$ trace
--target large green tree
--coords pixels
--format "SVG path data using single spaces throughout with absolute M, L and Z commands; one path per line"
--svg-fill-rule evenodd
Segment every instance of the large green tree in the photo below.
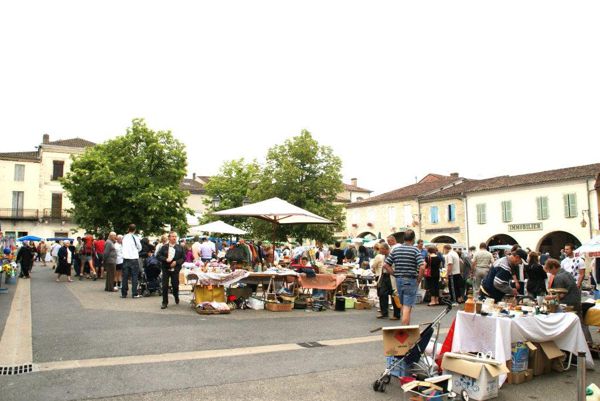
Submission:
M 113 230 L 123 234 L 130 223 L 135 223 L 145 234 L 154 235 L 162 233 L 167 225 L 180 232 L 185 232 L 187 228 L 186 215 L 193 212 L 185 206 L 188 192 L 180 188 L 180 184 L 185 176 L 187 159 L 184 145 L 172 136 L 171 131 L 154 131 L 149 128 L 143 119 L 134 119 L 124 135 L 86 149 L 84 153 L 74 159 L 69 173 L 63 178 L 62 183 L 73 205 L 72 214 L 77 224 L 82 228 L 91 232 L 106 232 Z
M 226 161 L 220 168 L 218 173 L 212 177 L 205 187 L 207 198 L 204 203 L 208 206 L 207 210 L 202 219 L 202 223 L 218 220 L 222 220 L 241 229 L 249 230 L 252 228 L 248 218 L 228 216 L 218 216 L 211 214 L 213 211 L 223 210 L 242 206 L 244 199 L 249 196 L 258 179 L 260 168 L 257 161 L 247 162 L 243 158 L 235 160 Z M 212 203 L 216 197 L 219 201 L 219 206 Z
M 259 181 L 255 190 L 251 192 L 253 201 L 263 200 L 276 196 L 302 208 L 333 221 L 336 225 L 317 225 L 313 224 L 281 225 L 276 228 L 275 236 L 282 241 L 287 237 L 292 237 L 298 239 L 314 239 L 324 241 L 330 241 L 336 231 L 340 230 L 344 222 L 343 206 L 336 203 L 336 198 L 344 190 L 341 173 L 342 163 L 340 158 L 335 155 L 331 147 L 320 145 L 307 130 L 303 130 L 300 135 L 288 139 L 282 144 L 276 145 L 269 149 L 266 158 L 266 162 L 261 172 Z M 257 221 L 254 225 L 254 234 L 266 238 L 271 238 L 273 234 L 273 227 L 268 223 Z

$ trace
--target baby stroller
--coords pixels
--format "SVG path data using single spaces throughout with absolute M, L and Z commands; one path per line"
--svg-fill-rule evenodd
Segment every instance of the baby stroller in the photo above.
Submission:
M 446 308 L 439 315 L 420 332 L 419 339 L 408 351 L 404 356 L 393 357 L 393 362 L 389 363 L 388 366 L 378 379 L 373 384 L 373 390 L 377 392 L 385 392 L 385 388 L 391 381 L 392 372 L 402 368 L 406 368 L 420 380 L 431 377 L 437 374 L 437 367 L 433 358 L 428 358 L 425 354 L 426 349 L 435 332 L 435 338 L 433 354 L 435 356 L 435 345 L 439 339 L 440 322 L 452 309 L 452 303 L 441 298 L 441 301 L 446 304 Z M 380 330 L 376 328 L 373 332 Z
M 156 293 L 160 295 L 162 293 L 161 276 L 161 264 L 159 260 L 154 256 L 149 256 L 145 261 L 143 270 L 140 279 L 140 289 L 139 293 L 146 297 Z

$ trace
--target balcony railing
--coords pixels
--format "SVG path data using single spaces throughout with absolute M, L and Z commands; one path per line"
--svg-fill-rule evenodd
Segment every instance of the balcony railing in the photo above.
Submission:
M 35 209 L 10 208 L 0 208 L 0 218 L 4 219 L 19 220 L 37 220 L 40 218 L 40 214 L 39 210 Z
M 50 208 L 45 208 L 47 209 L 43 209 L 43 212 L 42 217 L 44 220 L 59 221 L 71 221 L 72 217 L 70 213 L 66 210 Z

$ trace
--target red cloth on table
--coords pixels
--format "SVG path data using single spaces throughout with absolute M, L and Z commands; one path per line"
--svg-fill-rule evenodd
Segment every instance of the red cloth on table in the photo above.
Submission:
M 441 369 L 441 364 L 443 357 L 444 353 L 449 352 L 451 352 L 453 341 L 456 318 L 454 318 L 450 327 L 447 335 L 442 346 L 438 355 L 438 358 L 436 359 L 436 363 Z

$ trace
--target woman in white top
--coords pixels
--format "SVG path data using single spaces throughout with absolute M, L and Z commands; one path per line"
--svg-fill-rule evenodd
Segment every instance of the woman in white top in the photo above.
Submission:
M 115 284 L 114 290 L 118 290 L 120 288 L 122 275 L 123 263 L 123 250 L 122 245 L 123 235 L 117 235 L 117 241 L 114 246 L 117 252 L 116 264 L 115 279 Z

